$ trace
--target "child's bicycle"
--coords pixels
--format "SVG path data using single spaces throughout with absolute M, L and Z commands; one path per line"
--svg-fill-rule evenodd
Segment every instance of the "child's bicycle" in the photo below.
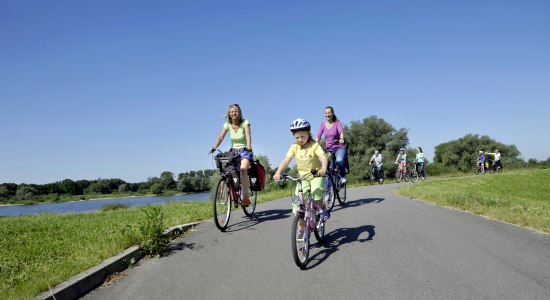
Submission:
M 407 182 L 409 182 L 408 181 L 410 177 L 410 173 L 407 168 L 407 165 L 405 164 L 402 169 L 401 169 L 399 165 L 398 166 L 395 173 L 395 179 L 397 183 L 401 182 L 403 180 Z
M 310 246 L 310 240 L 311 232 L 313 232 L 318 242 L 322 242 L 325 235 L 325 223 L 321 216 L 320 209 L 311 194 L 311 190 L 309 187 L 305 192 L 305 197 L 301 182 L 315 175 L 313 171 L 312 173 L 304 177 L 295 178 L 285 174 L 281 174 L 281 181 L 291 180 L 296 182 L 298 186 L 298 194 L 297 201 L 292 203 L 298 207 L 298 208 L 293 219 L 291 230 L 291 247 L 294 260 L 297 266 L 304 270 L 308 262 Z
M 244 205 L 242 197 L 242 187 L 240 177 L 240 157 L 238 153 L 229 151 L 225 152 L 221 152 L 214 156 L 214 158 L 220 177 L 216 186 L 215 193 L 212 199 L 214 220 L 216 227 L 223 232 L 227 228 L 231 213 L 232 203 L 236 209 L 240 204 L 246 216 L 250 216 L 254 213 L 256 206 L 257 194 L 249 189 L 248 193 L 250 201 L 248 206 Z

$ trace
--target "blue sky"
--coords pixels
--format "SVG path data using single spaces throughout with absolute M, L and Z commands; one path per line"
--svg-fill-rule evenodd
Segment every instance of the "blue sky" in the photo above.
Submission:
M 550 141 L 547 127 L 550 105 L 550 1 L 275 1 L 54 1 L 0 0 L 0 182 L 48 183 L 66 179 L 120 178 L 130 182 L 141 182 L 166 170 L 175 173 L 212 168 L 212 162 L 207 153 L 219 133 L 228 104 L 239 103 L 252 125 L 253 147 L 256 153 L 267 155 L 272 165 L 278 165 L 292 141 L 287 125 L 297 117 L 305 118 L 317 126 L 323 119 L 323 107 L 332 104 L 338 117 L 346 124 L 373 115 L 383 118 L 397 129 L 407 127 L 411 146 L 422 146 L 431 158 L 436 145 L 471 134 L 487 135 L 503 143 L 516 145 L 524 158 L 547 159 L 550 155 Z M 228 136 L 221 148 L 229 148 Z

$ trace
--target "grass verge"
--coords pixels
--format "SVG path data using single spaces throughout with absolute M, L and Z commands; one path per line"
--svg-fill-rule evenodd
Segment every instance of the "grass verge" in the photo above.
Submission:
M 123 209 L 106 209 L 95 213 L 79 214 L 44 214 L 14 217 L 0 217 L 0 299 L 29 299 L 121 252 L 135 243 L 135 239 L 125 233 L 128 227 L 135 228 L 142 226 L 145 217 L 140 207 Z M 172 202 L 160 206 L 164 215 L 164 223 L 165 227 L 208 219 L 212 217 L 211 202 Z M 266 193 L 259 193 L 258 202 L 290 196 L 287 188 Z
M 495 175 L 489 174 L 454 178 L 443 180 L 430 180 L 420 184 L 410 185 L 396 190 L 399 195 L 425 200 L 439 205 L 461 209 L 495 219 L 544 232 L 550 234 L 550 184 L 550 169 L 520 169 L 516 170 L 509 170 L 503 173 Z

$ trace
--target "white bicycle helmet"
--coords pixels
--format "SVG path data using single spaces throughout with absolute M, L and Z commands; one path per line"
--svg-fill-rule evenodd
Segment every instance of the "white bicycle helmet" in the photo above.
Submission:
M 293 133 L 297 131 L 311 130 L 311 126 L 310 123 L 306 120 L 299 118 L 295 120 L 290 124 L 290 131 Z

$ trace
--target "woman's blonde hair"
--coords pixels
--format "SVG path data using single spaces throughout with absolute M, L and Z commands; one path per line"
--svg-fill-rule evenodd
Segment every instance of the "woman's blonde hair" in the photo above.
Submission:
M 239 105 L 240 104 L 230 104 L 227 111 L 226 116 L 229 124 L 230 122 L 231 124 L 232 120 L 230 114 L 231 109 L 233 108 L 237 109 L 239 116 L 239 118 L 238 123 L 240 124 L 242 123 L 244 119 L 243 118 L 241 109 Z

